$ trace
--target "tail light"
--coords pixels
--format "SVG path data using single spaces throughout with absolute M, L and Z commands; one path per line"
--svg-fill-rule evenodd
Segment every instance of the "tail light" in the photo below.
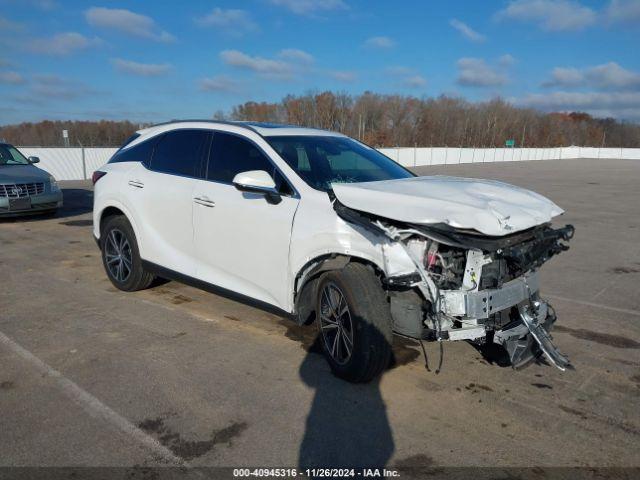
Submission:
M 95 185 L 99 179 L 100 180 L 103 176 L 105 176 L 107 172 L 96 170 L 98 171 L 94 171 L 92 175 L 92 181 L 93 185 Z

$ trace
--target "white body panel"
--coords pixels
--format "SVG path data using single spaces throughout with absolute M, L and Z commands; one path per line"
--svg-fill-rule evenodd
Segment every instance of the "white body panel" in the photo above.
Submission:
M 434 176 L 373 182 L 333 185 L 334 193 L 340 202 L 351 208 L 395 220 L 418 224 L 429 224 L 444 223 L 457 228 L 472 229 L 489 236 L 501 236 L 530 228 L 548 222 L 554 217 L 563 213 L 562 209 L 546 198 L 528 190 L 497 181 L 441 176 Z
M 194 276 L 197 262 L 194 253 L 194 238 L 192 193 L 195 179 L 151 171 L 139 164 L 128 172 L 128 176 L 122 184 L 122 197 L 126 199 L 136 212 L 140 231 L 141 242 L 144 246 L 141 250 L 144 259 L 186 275 Z
M 279 204 L 268 203 L 263 194 L 240 192 L 233 185 L 151 172 L 140 163 L 112 163 L 100 169 L 109 173 L 96 183 L 94 201 L 94 237 L 100 238 L 100 218 L 107 207 L 115 207 L 122 211 L 132 223 L 143 259 L 197 279 L 273 305 L 293 313 L 296 276 L 315 259 L 335 253 L 358 257 L 373 263 L 388 276 L 415 272 L 414 263 L 399 244 L 343 221 L 335 212 L 328 194 L 314 189 L 305 183 L 271 147 L 261 135 L 341 135 L 312 129 L 287 128 L 250 130 L 241 126 L 203 122 L 183 122 L 179 128 L 201 128 L 236 133 L 252 141 L 262 149 L 297 191 L 295 196 L 284 196 Z M 513 227 L 521 229 L 536 222 L 543 223 L 562 212 L 556 205 L 537 194 L 496 182 L 416 179 L 349 185 L 335 185 L 336 196 L 347 206 L 392 218 L 417 222 L 436 221 L 497 235 L 512 233 L 500 225 L 495 213 L 513 218 Z M 176 128 L 176 123 L 141 130 L 142 135 L 128 146 L 134 146 L 149 137 Z M 144 189 L 129 185 L 129 181 L 144 183 Z M 409 195 L 402 191 L 403 185 L 410 189 Z
M 264 194 L 241 192 L 231 185 L 203 180 L 195 181 L 194 198 L 207 198 L 216 205 L 194 204 L 194 224 L 195 254 L 198 260 L 195 276 L 201 280 L 282 308 L 290 310 L 289 286 L 291 282 L 289 266 L 289 247 L 294 216 L 299 202 L 297 198 L 283 197 L 280 203 L 272 204 L 267 201 Z
M 314 259 L 334 253 L 358 257 L 373 263 L 388 275 L 394 275 L 413 272 L 415 268 L 411 260 L 400 246 L 390 242 L 387 237 L 374 235 L 370 232 L 346 222 L 337 215 L 327 194 L 323 192 L 311 190 L 303 196 L 294 222 L 290 254 L 291 269 L 295 276 L 304 266 Z

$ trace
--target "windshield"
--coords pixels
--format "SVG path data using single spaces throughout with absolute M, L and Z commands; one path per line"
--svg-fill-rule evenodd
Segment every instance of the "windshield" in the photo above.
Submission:
M 374 149 L 347 137 L 317 136 L 274 136 L 266 137 L 267 141 L 296 172 L 307 183 L 312 187 L 324 191 L 330 191 L 332 183 L 345 183 L 364 182 L 414 177 L 412 173 Z
M 17 149 L 9 145 L 0 145 L 0 166 L 7 165 L 29 165 L 30 163 Z

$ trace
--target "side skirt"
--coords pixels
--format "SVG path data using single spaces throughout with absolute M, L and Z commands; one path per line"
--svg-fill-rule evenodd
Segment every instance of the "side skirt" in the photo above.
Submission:
M 270 313 L 295 321 L 295 315 L 278 307 L 265 302 L 201 280 L 166 268 L 148 261 L 142 259 L 142 265 L 144 269 L 163 279 L 171 280 L 191 286 L 238 302 L 264 311 Z

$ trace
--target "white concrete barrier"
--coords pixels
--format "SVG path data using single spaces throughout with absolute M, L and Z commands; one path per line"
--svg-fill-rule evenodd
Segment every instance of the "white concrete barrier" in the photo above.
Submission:
M 640 148 L 606 148 L 570 146 L 572 147 L 542 148 L 469 148 L 445 147 L 408 147 L 380 148 L 379 151 L 406 167 L 437 165 L 481 163 L 523 161 L 535 161 L 573 159 L 583 158 L 640 160 Z M 41 160 L 41 166 L 59 180 L 78 180 L 91 178 L 92 173 L 106 163 L 118 148 L 67 148 L 45 147 L 18 147 L 25 156 L 38 156 Z
M 82 159 L 82 149 L 78 148 L 57 148 L 35 147 L 17 147 L 26 157 L 33 156 L 39 157 L 41 162 L 38 166 L 42 168 L 54 176 L 57 180 L 75 180 L 84 178 Z
M 58 180 L 78 180 L 91 178 L 93 172 L 106 163 L 117 150 L 117 148 L 68 148 L 46 147 L 17 147 L 25 156 L 36 156 L 40 158 L 41 163 L 37 165 L 49 172 Z
M 89 179 L 91 177 L 92 173 L 106 163 L 117 150 L 117 148 L 85 148 L 85 158 L 86 170 Z

